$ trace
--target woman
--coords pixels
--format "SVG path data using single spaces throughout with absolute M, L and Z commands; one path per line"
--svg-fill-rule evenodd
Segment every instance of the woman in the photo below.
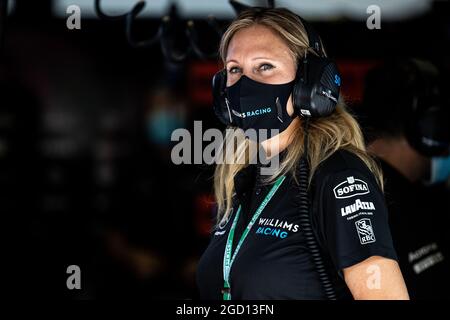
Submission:
M 273 129 L 276 122 L 280 133 L 260 143 L 263 149 L 273 157 L 275 144 L 280 152 L 280 167 L 271 177 L 262 178 L 259 165 L 245 164 L 218 164 L 215 173 L 215 194 L 218 206 L 217 224 L 210 243 L 199 262 L 197 276 L 200 298 L 205 299 L 318 299 L 352 297 L 356 299 L 408 299 L 408 294 L 397 262 L 387 221 L 387 213 L 382 192 L 382 176 L 376 164 L 366 153 L 361 132 L 355 120 L 345 109 L 341 101 L 330 116 L 311 120 L 309 126 L 307 144 L 308 151 L 307 158 L 310 170 L 308 191 L 310 202 L 311 225 L 320 255 L 320 259 L 314 254 L 307 234 L 308 230 L 300 220 L 296 171 L 304 151 L 305 119 L 299 116 L 292 99 L 292 89 L 306 52 L 311 53 L 308 34 L 301 19 L 287 9 L 258 9 L 245 10 L 231 24 L 221 39 L 220 52 L 226 72 L 226 101 L 231 118 L 243 129 Z M 240 111 L 245 110 L 244 104 L 258 103 L 265 106 L 266 97 L 275 95 L 278 104 L 282 105 L 282 115 L 271 112 L 277 105 L 266 107 L 248 117 L 234 110 L 236 105 L 240 105 Z M 235 150 L 235 158 L 244 158 L 250 144 L 246 141 Z M 325 268 L 318 268 L 315 260 L 321 260 Z M 331 284 L 332 294 L 327 292 Z

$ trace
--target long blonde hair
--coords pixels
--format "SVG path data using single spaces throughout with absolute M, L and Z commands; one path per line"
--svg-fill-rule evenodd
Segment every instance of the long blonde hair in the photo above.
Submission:
M 383 187 L 381 170 L 366 150 L 362 133 L 357 121 L 346 109 L 344 102 L 340 99 L 335 111 L 328 117 L 315 119 L 310 123 L 308 133 L 308 160 L 310 168 L 310 181 L 319 164 L 339 149 L 345 149 L 357 155 L 373 173 L 381 188 Z M 229 43 L 236 32 L 256 24 L 265 26 L 276 32 L 285 42 L 296 61 L 300 60 L 309 48 L 308 37 L 300 18 L 289 10 L 282 8 L 267 9 L 262 12 L 251 10 L 244 11 L 233 21 L 224 34 L 221 40 L 219 51 L 222 61 L 225 61 Z M 249 140 L 239 139 L 240 143 L 237 147 L 234 156 L 235 162 L 231 164 L 218 164 L 215 169 L 214 180 L 214 188 L 218 209 L 217 222 L 228 218 L 232 204 L 234 189 L 234 178 L 238 172 L 248 165 L 243 159 L 249 159 Z M 269 180 L 271 181 L 281 175 L 289 173 L 294 174 L 295 169 L 304 151 L 304 128 L 300 120 L 295 125 L 292 142 L 287 146 L 286 155 L 281 162 L 279 167 Z M 227 141 L 234 132 L 227 130 L 228 134 L 224 141 Z

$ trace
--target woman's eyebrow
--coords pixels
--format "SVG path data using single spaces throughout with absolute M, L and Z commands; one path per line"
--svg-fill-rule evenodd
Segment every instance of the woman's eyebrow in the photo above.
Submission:
M 264 57 L 260 56 L 262 57 L 256 57 L 251 60 L 263 60 L 261 59 L 275 61 L 276 59 L 268 57 Z
M 252 61 L 257 60 L 264 60 L 277 61 L 277 59 L 269 57 L 259 56 L 260 57 L 256 57 L 251 59 Z M 240 63 L 238 61 L 234 59 L 230 59 L 225 62 L 225 65 L 231 62 L 234 62 L 238 64 Z
M 228 60 L 224 63 L 227 64 L 231 62 L 239 63 L 237 62 L 239 61 L 232 59 Z

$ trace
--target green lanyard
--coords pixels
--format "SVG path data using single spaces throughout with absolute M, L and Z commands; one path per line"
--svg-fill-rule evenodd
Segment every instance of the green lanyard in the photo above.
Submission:
M 244 241 L 250 230 L 264 209 L 280 186 L 284 180 L 286 176 L 280 176 L 275 183 L 265 198 L 257 209 L 253 216 L 251 220 L 244 231 L 235 249 L 234 253 L 232 253 L 232 246 L 234 235 L 235 230 L 240 213 L 241 209 L 240 205 L 236 214 L 229 232 L 224 253 L 223 266 L 224 287 L 222 290 L 223 300 L 231 300 L 231 293 L 229 279 L 231 267 Z

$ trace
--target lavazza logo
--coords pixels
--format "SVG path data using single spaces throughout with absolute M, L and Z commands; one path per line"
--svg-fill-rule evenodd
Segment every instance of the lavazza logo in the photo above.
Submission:
M 346 180 L 338 184 L 333 190 L 336 199 L 341 199 L 350 198 L 355 196 L 360 195 L 368 194 L 370 191 L 366 182 L 360 179 L 356 179 L 352 176 L 348 176 Z
M 341 209 L 341 213 L 343 217 L 352 214 L 361 210 L 361 209 L 368 210 L 375 210 L 375 206 L 374 206 L 373 202 L 367 201 L 368 202 L 359 200 L 361 199 L 356 199 L 354 203 L 349 205 L 342 208 Z

